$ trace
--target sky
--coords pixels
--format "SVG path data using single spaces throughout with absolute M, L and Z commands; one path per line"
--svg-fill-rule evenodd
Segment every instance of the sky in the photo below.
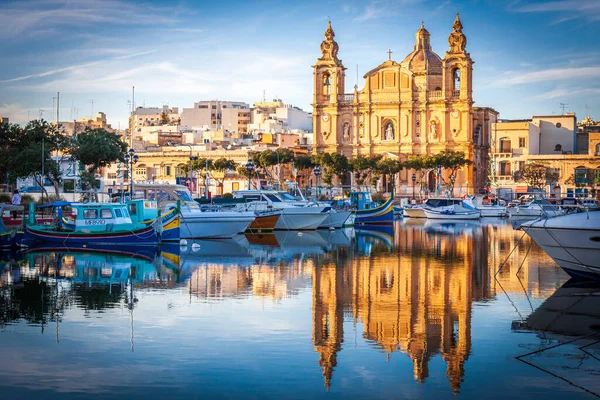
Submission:
M 358 88 L 364 87 L 363 75 L 386 60 L 390 48 L 393 59 L 399 62 L 412 51 L 415 33 L 423 20 L 430 33 L 433 50 L 443 57 L 455 15 L 458 10 L 468 39 L 467 50 L 474 61 L 473 96 L 476 105 L 493 107 L 506 119 L 529 118 L 533 115 L 561 114 L 562 110 L 575 112 L 579 120 L 588 115 L 600 119 L 600 48 L 596 38 L 600 37 L 600 0 L 378 0 L 356 1 L 314 0 L 292 1 L 214 1 L 36 0 L 14 1 L 0 0 L 0 115 L 18 124 L 40 117 L 53 122 L 56 118 L 55 97 L 60 92 L 60 121 L 90 116 L 102 110 L 115 128 L 126 128 L 134 85 L 136 106 L 193 107 L 193 102 L 217 99 L 252 103 L 266 99 L 280 98 L 286 103 L 311 111 L 313 80 L 312 66 L 320 55 L 319 49 L 329 17 L 339 45 L 339 57 L 347 68 L 346 92 L 351 93 L 358 77 Z

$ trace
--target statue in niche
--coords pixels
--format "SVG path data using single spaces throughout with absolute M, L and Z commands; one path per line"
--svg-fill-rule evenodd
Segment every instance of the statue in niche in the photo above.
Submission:
M 394 126 L 392 122 L 388 122 L 386 125 L 384 140 L 394 140 L 395 136 L 394 131 Z
M 348 141 L 350 138 L 350 124 L 348 123 L 344 123 L 343 128 L 343 139 L 344 141 Z
M 430 135 L 432 139 L 439 139 L 439 135 L 437 127 L 437 121 L 435 120 L 431 120 L 430 123 Z

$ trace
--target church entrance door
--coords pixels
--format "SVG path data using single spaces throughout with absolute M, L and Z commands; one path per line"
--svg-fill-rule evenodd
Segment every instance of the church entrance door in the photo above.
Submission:
M 436 189 L 436 181 L 435 172 L 432 170 L 431 169 L 428 173 L 427 177 L 428 189 L 429 193 L 434 193 Z

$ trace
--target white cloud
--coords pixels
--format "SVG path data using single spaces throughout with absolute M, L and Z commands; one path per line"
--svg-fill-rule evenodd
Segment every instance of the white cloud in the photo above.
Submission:
M 568 13 L 572 15 L 562 15 L 555 23 L 565 22 L 576 17 L 588 19 L 594 21 L 600 20 L 600 1 L 596 0 L 560 0 L 556 1 L 551 1 L 531 3 L 513 8 L 513 11 L 520 12 L 555 12 Z
M 423 2 L 423 0 L 371 0 L 365 7 L 361 14 L 354 18 L 354 22 L 362 22 L 396 15 L 404 7 L 413 6 L 417 3 Z M 437 10 L 444 7 L 448 2 L 444 2 L 435 9 Z
M 540 82 L 564 80 L 597 78 L 600 77 L 600 67 L 576 67 L 574 68 L 555 68 L 530 72 L 512 71 L 506 74 L 499 80 L 495 82 L 494 86 L 507 85 L 516 85 Z
M 537 99 L 543 100 L 554 99 L 558 98 L 579 97 L 585 95 L 595 95 L 600 94 L 600 88 L 588 88 L 575 87 L 571 88 L 561 88 L 550 91 L 534 97 Z

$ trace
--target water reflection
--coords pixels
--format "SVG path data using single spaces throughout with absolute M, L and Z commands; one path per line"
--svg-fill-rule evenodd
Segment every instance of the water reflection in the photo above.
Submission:
M 190 308 L 189 318 L 223 304 L 231 304 L 210 316 L 204 326 L 228 326 L 227 335 L 235 336 L 240 343 L 255 346 L 240 327 L 225 323 L 232 313 L 242 320 L 249 312 L 259 319 L 270 312 L 250 301 L 256 299 L 275 304 L 310 302 L 310 307 L 300 306 L 291 320 L 287 339 L 269 336 L 270 327 L 257 324 L 260 335 L 279 341 L 286 349 L 286 359 L 297 355 L 302 364 L 300 374 L 317 372 L 322 383 L 318 392 L 302 392 L 299 387 L 289 387 L 290 392 L 297 390 L 300 397 L 330 390 L 349 395 L 355 394 L 337 375 L 348 376 L 344 368 L 358 362 L 370 369 L 377 361 L 355 358 L 356 350 L 347 342 L 352 329 L 361 332 L 363 342 L 377 358 L 390 361 L 395 354 L 408 356 L 411 378 L 426 387 L 443 385 L 443 393 L 460 393 L 470 377 L 468 361 L 476 351 L 474 307 L 502 302 L 509 304 L 502 312 L 529 324 L 526 329 L 547 329 L 533 327 L 537 315 L 532 311 L 559 288 L 567 278 L 544 253 L 502 219 L 477 222 L 409 220 L 398 222 L 395 227 L 308 232 L 284 232 L 272 234 L 239 236 L 230 240 L 189 241 L 185 246 L 165 245 L 157 255 L 78 252 L 62 249 L 31 251 L 21 256 L 9 255 L 0 266 L 0 337 L 4 326 L 22 321 L 44 328 L 54 322 L 57 328 L 80 309 L 86 315 L 121 308 L 129 309 L 131 321 L 131 347 L 133 351 L 133 311 L 158 292 L 170 307 L 154 309 L 155 317 L 168 319 L 172 304 L 177 304 L 183 296 Z M 294 338 L 308 323 L 312 358 L 304 356 L 307 341 Z M 186 319 L 172 327 L 182 336 L 180 345 L 185 346 Z M 445 382 L 440 385 L 434 362 L 443 363 Z M 196 330 L 190 342 L 211 339 Z M 159 334 L 147 322 L 142 335 Z M 108 313 L 96 317 L 101 325 L 115 315 Z M 220 366 L 222 374 L 234 373 L 235 366 Z M 197 365 L 206 374 L 216 373 L 203 365 Z M 277 365 L 277 358 L 260 360 Z M 284 383 L 271 376 L 273 386 Z M 243 363 L 244 353 L 235 355 Z M 155 363 L 165 362 L 157 357 Z

